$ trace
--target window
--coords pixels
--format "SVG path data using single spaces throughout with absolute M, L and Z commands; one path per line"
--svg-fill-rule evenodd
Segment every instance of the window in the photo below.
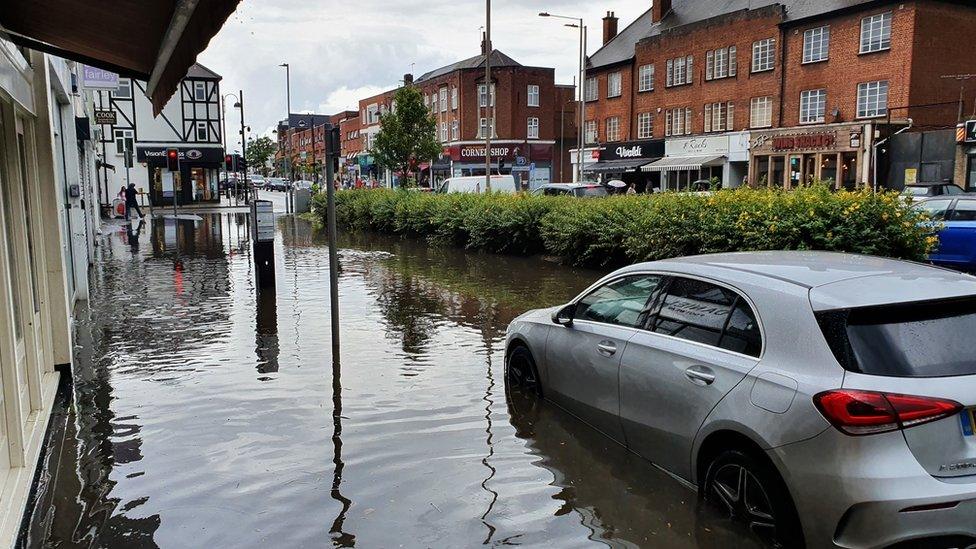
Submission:
M 114 137 L 117 155 L 123 155 L 124 151 L 128 150 L 134 152 L 134 134 L 133 130 L 127 129 L 114 129 Z
M 444 87 L 439 90 L 440 106 L 440 110 L 443 114 L 443 112 L 447 112 L 448 108 L 448 87 Z
M 494 118 L 480 118 L 479 137 L 484 138 L 488 136 L 490 130 L 492 138 L 495 136 L 494 129 Z
M 804 124 L 813 123 L 821 123 L 825 121 L 826 99 L 826 89 L 820 89 L 818 90 L 809 90 L 801 92 L 800 109 L 800 123 Z
M 527 94 L 527 105 L 530 107 L 540 107 L 540 87 L 537 85 L 528 85 Z
M 620 141 L 619 122 L 619 117 L 611 117 L 606 119 L 605 125 L 606 137 L 606 141 L 611 142 Z
M 592 78 L 587 78 L 585 86 L 585 101 L 596 101 L 598 98 L 598 83 L 596 77 L 590 77 Z
M 941 221 L 945 220 L 949 209 L 952 203 L 953 199 L 936 199 L 919 203 L 916 207 L 917 208 L 927 213 L 932 221 Z
M 448 127 L 446 122 L 440 122 L 440 140 L 443 144 L 443 142 L 447 142 L 448 138 Z
M 119 78 L 118 83 L 118 88 L 111 93 L 114 98 L 128 99 L 132 98 L 131 81 L 127 78 Z
M 208 141 L 208 126 L 207 122 L 202 121 L 198 121 L 196 124 L 196 141 Z
M 750 127 L 755 128 L 771 127 L 772 123 L 772 107 L 773 101 L 771 96 L 752 98 L 750 109 Z
M 809 29 L 804 32 L 803 53 L 802 63 L 813 63 L 827 60 L 829 56 L 830 28 L 829 25 L 817 28 Z
M 668 87 L 689 84 L 693 83 L 693 56 L 688 56 L 667 60 L 667 73 L 666 86 Z
M 649 65 L 644 65 L 639 68 L 639 86 L 638 91 L 641 92 L 653 91 L 654 85 L 655 68 L 653 64 L 647 64 Z
M 860 47 L 859 53 L 868 53 L 890 49 L 891 45 L 891 26 L 892 12 L 887 12 L 864 18 L 861 22 Z
M 487 91 L 487 87 L 483 84 L 478 84 L 479 106 L 482 107 L 489 107 L 487 106 L 495 107 L 494 99 L 495 101 L 495 85 L 492 83 L 491 88 L 490 98 L 488 96 Z M 489 105 L 489 98 L 491 103 Z
M 737 51 L 735 46 L 731 46 L 706 52 L 706 80 L 719 79 L 736 76 L 737 64 L 736 55 Z
M 687 135 L 692 133 L 692 114 L 690 108 L 679 108 L 665 111 L 666 117 L 665 136 L 671 136 Z
M 887 113 L 889 81 L 877 81 L 875 82 L 862 83 L 858 85 L 857 108 L 857 118 L 863 118 L 885 116 Z
M 644 325 L 652 295 L 661 283 L 663 277 L 652 275 L 641 275 L 618 279 L 596 289 L 578 302 L 574 314 L 574 319 L 632 327 L 639 327 Z
M 951 221 L 964 221 L 971 222 L 976 221 L 976 201 L 968 200 L 959 200 L 956 204 L 949 219 Z
M 754 73 L 773 70 L 775 66 L 775 39 L 770 38 L 758 41 L 753 44 L 752 71 Z
M 621 74 L 620 71 L 608 74 L 607 87 L 607 97 L 612 98 L 621 96 Z
M 704 132 L 714 132 L 731 131 L 733 128 L 734 112 L 734 106 L 732 102 L 720 102 L 718 103 L 706 104 L 704 110 Z
M 451 129 L 451 139 L 455 141 L 459 139 L 459 124 L 457 120 L 456 120 L 452 122 Z
M 653 137 L 653 114 L 649 112 L 638 114 L 637 125 L 638 139 L 648 139 Z
M 205 82 L 194 82 L 194 99 L 197 101 L 207 101 L 207 91 Z
M 598 128 L 596 120 L 590 120 L 585 122 L 584 129 L 585 142 L 588 144 L 592 144 L 597 142 L 598 132 Z
M 653 312 L 649 328 L 653 332 L 729 350 L 756 357 L 760 356 L 762 345 L 761 333 L 755 315 L 748 303 L 735 292 L 707 282 L 683 278 L 676 278 L 667 286 L 667 292 L 657 310 Z
M 452 87 L 451 92 L 451 102 L 452 110 L 457 110 L 459 106 L 459 102 L 458 87 Z
M 531 139 L 535 139 L 539 138 L 539 118 L 534 117 L 530 117 L 527 121 L 527 137 Z

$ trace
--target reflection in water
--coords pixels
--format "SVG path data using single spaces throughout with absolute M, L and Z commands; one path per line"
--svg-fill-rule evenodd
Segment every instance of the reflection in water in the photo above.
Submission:
M 117 226 L 100 244 L 92 279 L 91 309 L 77 318 L 74 407 L 66 410 L 68 427 L 60 449 L 52 451 L 41 501 L 32 517 L 27 545 L 38 547 L 289 547 L 331 545 L 339 547 L 465 547 L 479 545 L 666 547 L 743 547 L 749 540 L 698 505 L 696 495 L 573 418 L 539 400 L 501 406 L 504 330 L 510 320 L 525 310 L 567 301 L 601 273 L 570 269 L 533 258 L 510 258 L 430 248 L 420 242 L 350 234 L 340 238 L 343 371 L 329 354 L 328 256 L 323 235 L 303 221 L 282 217 L 276 243 L 277 289 L 262 291 L 254 284 L 247 214 L 203 215 L 201 221 L 153 219 L 145 229 Z

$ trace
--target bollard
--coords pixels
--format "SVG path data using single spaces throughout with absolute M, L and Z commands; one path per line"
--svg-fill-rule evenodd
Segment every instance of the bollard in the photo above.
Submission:
M 267 200 L 251 200 L 253 257 L 256 267 L 257 286 L 262 288 L 275 286 L 275 268 L 274 245 L 275 221 L 272 202 Z

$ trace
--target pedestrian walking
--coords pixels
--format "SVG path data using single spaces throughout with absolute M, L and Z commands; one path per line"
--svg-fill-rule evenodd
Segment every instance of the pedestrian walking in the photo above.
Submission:
M 134 184 L 130 183 L 127 188 L 124 189 L 125 203 L 125 219 L 129 220 L 132 207 L 136 210 L 140 219 L 144 217 L 137 200 L 137 192 Z

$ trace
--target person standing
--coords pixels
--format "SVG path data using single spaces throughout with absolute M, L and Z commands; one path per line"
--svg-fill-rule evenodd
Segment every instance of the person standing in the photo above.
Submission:
M 126 204 L 125 213 L 125 219 L 129 221 L 132 208 L 136 210 L 140 219 L 144 217 L 137 200 L 137 192 L 134 184 L 130 183 L 126 189 L 125 187 L 125 200 Z

